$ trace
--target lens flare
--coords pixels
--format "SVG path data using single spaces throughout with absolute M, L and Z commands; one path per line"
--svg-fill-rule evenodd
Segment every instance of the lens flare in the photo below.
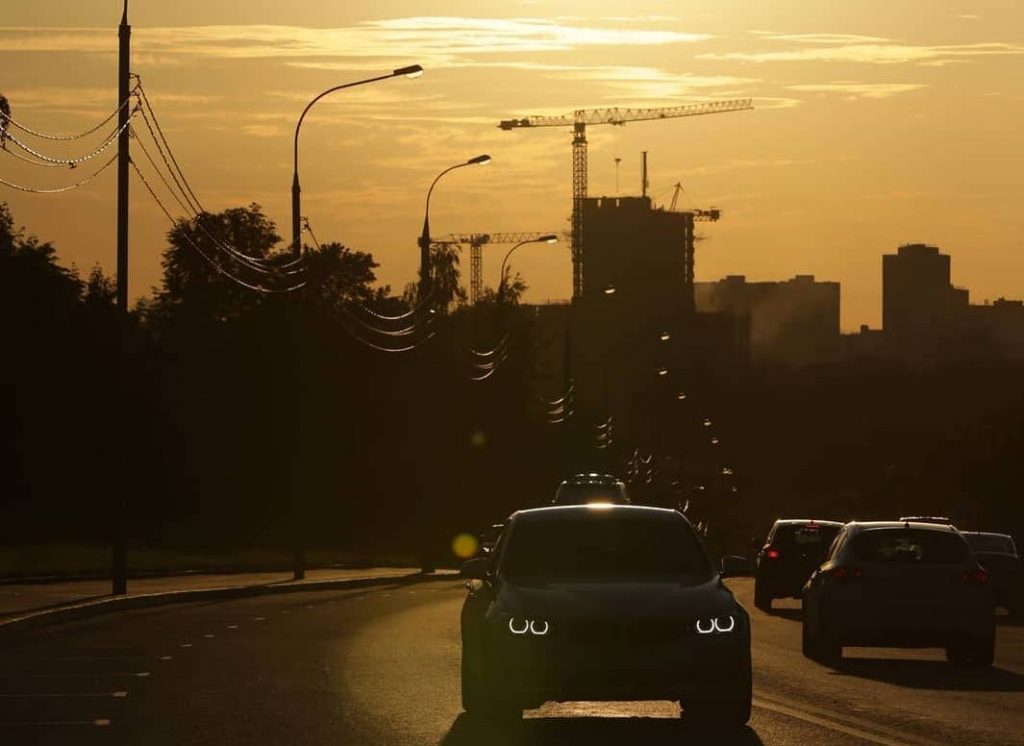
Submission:
M 471 558 L 476 555 L 479 549 L 479 541 L 474 535 L 467 533 L 460 533 L 453 538 L 451 545 L 452 552 L 457 558 L 465 560 Z

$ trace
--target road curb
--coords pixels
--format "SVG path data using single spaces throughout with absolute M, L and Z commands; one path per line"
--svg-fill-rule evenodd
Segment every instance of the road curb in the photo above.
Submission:
M 426 574 L 414 571 L 407 574 L 288 582 L 279 583 L 178 590 L 107 598 L 32 612 L 0 621 L 0 637 L 48 626 L 91 618 L 112 612 L 133 610 L 205 600 L 235 599 L 274 594 L 336 590 L 384 585 L 391 583 L 413 583 L 457 578 L 457 573 L 442 573 Z

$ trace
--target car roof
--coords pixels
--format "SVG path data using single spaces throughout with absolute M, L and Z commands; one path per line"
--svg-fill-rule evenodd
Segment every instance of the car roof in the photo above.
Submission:
M 993 537 L 1012 540 L 1013 539 L 1012 535 L 1003 533 L 988 532 L 969 530 L 960 530 L 965 536 L 986 537 Z
M 666 520 L 674 520 L 683 517 L 681 513 L 673 509 L 642 505 L 637 505 L 607 502 L 603 503 L 575 504 L 567 505 L 554 505 L 520 510 L 513 513 L 509 520 L 535 520 L 569 518 L 575 515 L 591 515 L 595 513 L 610 514 L 622 516 L 659 518 Z
M 775 526 L 802 525 L 812 523 L 825 526 L 836 527 L 840 527 L 844 525 L 844 523 L 840 521 L 831 520 L 809 519 L 779 519 L 775 521 Z
M 853 531 L 863 531 L 879 529 L 909 529 L 926 530 L 960 535 L 960 533 L 953 525 L 919 521 L 897 521 L 887 520 L 885 521 L 855 521 L 845 524 Z

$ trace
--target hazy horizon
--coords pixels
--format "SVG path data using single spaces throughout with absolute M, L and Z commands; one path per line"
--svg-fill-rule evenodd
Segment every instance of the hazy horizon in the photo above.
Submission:
M 529 0 L 486 4 L 438 0 L 424 16 L 421 3 L 401 0 L 333 5 L 303 0 L 285 5 L 258 0 L 244 4 L 183 0 L 171 6 L 138 0 L 131 7 L 134 63 L 189 180 L 210 211 L 256 202 L 288 233 L 292 131 L 305 102 L 327 87 L 419 62 L 427 71 L 421 79 L 387 81 L 325 99 L 304 124 L 301 147 L 303 208 L 320 240 L 337 240 L 375 255 L 379 279 L 397 292 L 415 277 L 424 196 L 433 176 L 447 166 L 486 151 L 495 159 L 489 167 L 452 173 L 436 190 L 431 211 L 432 233 L 567 230 L 570 207 L 570 130 L 499 131 L 501 118 L 615 106 L 668 106 L 708 99 L 753 98 L 756 111 L 589 129 L 591 196 L 616 194 L 615 158 L 621 158 L 620 194 L 640 193 L 640 151 L 649 151 L 651 192 L 658 204 L 668 204 L 677 180 L 685 186 L 682 207 L 721 207 L 723 220 L 703 227 L 695 265 L 698 282 L 741 273 L 751 280 L 784 280 L 801 273 L 842 283 L 842 329 L 881 325 L 881 255 L 907 242 L 933 243 L 952 256 L 954 285 L 970 288 L 972 302 L 1024 296 L 1020 281 L 1024 158 L 1014 126 L 1024 112 L 1023 39 L 1014 5 L 1003 2 L 921 2 L 804 3 L 616 1 Z M 1 32 L 6 72 L 0 82 L 16 119 L 38 129 L 65 132 L 93 125 L 110 112 L 116 99 L 117 26 L 122 3 L 45 0 L 8 9 Z M 50 199 L 4 190 L 18 224 L 56 245 L 63 262 L 86 270 L 95 263 L 114 273 L 114 175 L 112 169 L 86 188 Z M 138 299 L 158 283 L 167 220 L 137 182 L 132 182 L 131 296 Z M 515 267 L 530 285 L 525 302 L 568 298 L 572 279 L 567 241 L 555 248 L 530 247 L 516 254 Z M 67 184 L 92 170 L 35 169 L 0 154 L 8 179 L 41 187 Z M 500 256 L 485 251 L 485 284 L 496 285 Z M 44 152 L 77 152 L 40 146 Z

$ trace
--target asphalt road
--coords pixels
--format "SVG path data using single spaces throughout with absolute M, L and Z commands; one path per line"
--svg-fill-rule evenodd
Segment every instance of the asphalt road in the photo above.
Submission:
M 333 592 L 300 593 L 125 612 L 0 640 L 0 744 L 138 744 L 148 746 L 198 744 L 288 744 L 483 746 L 491 744 L 627 744 L 631 746 L 670 744 L 1024 744 L 1024 627 L 1000 625 L 995 669 L 969 673 L 948 667 L 938 651 L 856 650 L 838 671 L 809 662 L 799 654 L 799 605 L 788 602 L 771 616 L 753 610 L 755 711 L 749 727 L 731 738 L 689 732 L 671 703 L 566 703 L 527 712 L 521 725 L 506 733 L 480 732 L 460 712 L 458 611 L 465 591 L 457 580 Z M 743 604 L 752 609 L 750 580 L 733 582 Z

